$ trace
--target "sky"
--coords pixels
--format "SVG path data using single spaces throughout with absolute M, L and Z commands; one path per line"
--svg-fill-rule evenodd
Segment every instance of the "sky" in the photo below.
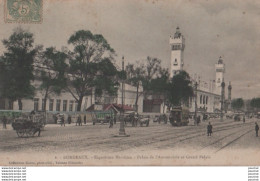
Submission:
M 170 52 L 169 37 L 174 34 L 178 25 L 185 38 L 185 44 L 184 57 L 185 69 L 192 75 L 195 73 L 205 80 L 211 80 L 215 79 L 215 73 L 214 66 L 220 56 L 222 56 L 226 67 L 225 79 L 226 83 L 232 81 L 232 98 L 242 97 L 246 99 L 254 97 L 260 97 L 260 74 L 258 73 L 260 66 L 260 1 L 223 0 L 122 0 L 44 0 L 43 7 L 43 21 L 39 24 L 30 24 L 4 23 L 4 0 L 0 0 L 0 40 L 10 37 L 13 29 L 19 26 L 33 33 L 35 37 L 35 43 L 44 45 L 44 47 L 48 47 L 53 46 L 60 50 L 62 46 L 66 46 L 70 48 L 67 42 L 70 36 L 78 30 L 89 30 L 95 34 L 102 34 L 117 54 L 116 59 L 119 66 L 123 55 L 127 64 L 143 60 L 148 56 L 155 57 L 161 59 L 163 67 L 169 67 L 170 63 Z M 0 54 L 2 54 L 5 50 L 2 44 L 0 44 Z

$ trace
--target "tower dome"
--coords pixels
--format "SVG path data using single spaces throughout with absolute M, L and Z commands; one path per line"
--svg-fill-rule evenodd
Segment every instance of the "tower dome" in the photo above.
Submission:
M 178 26 L 176 29 L 176 33 L 174 34 L 174 38 L 180 38 L 181 37 L 180 28 Z
M 218 62 L 218 64 L 223 64 L 223 60 L 221 56 L 220 55 Z

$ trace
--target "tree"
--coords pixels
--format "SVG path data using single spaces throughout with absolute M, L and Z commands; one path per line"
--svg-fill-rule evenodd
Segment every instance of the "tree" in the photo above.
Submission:
M 170 106 L 170 107 L 175 106 L 180 106 L 188 101 L 188 100 L 192 95 L 193 97 L 193 89 L 191 84 L 190 77 L 188 73 L 184 71 L 180 71 L 178 74 L 174 75 L 170 82 L 169 87 L 169 93 L 168 98 Z
M 60 94 L 62 90 L 66 87 L 66 83 L 65 72 L 67 68 L 67 64 L 65 62 L 67 55 L 63 52 L 57 51 L 55 48 L 51 47 L 50 48 L 46 48 L 46 50 L 41 54 L 39 63 L 37 66 L 37 70 L 40 74 L 38 78 L 40 79 L 41 83 L 39 89 L 43 91 L 44 93 L 44 97 L 43 110 L 46 110 L 46 101 L 50 94 L 54 93 L 55 94 Z
M 33 72 L 34 68 L 33 66 L 34 60 L 39 48 L 33 46 L 34 40 L 33 34 L 18 27 L 9 38 L 2 41 L 7 51 L 3 54 L 2 61 L 4 66 L 3 91 L 3 97 L 10 99 L 12 101 L 18 100 L 19 110 L 22 110 L 22 98 L 33 98 L 35 89 L 30 82 L 34 80 L 34 76 Z
M 143 88 L 143 92 L 142 94 L 146 94 L 147 92 L 152 91 L 151 86 L 151 81 L 159 75 L 162 68 L 161 67 L 161 60 L 157 58 L 153 58 L 148 56 L 144 62 L 145 63 L 140 63 L 138 60 L 135 65 L 133 64 L 128 64 L 126 67 L 127 80 L 131 84 L 136 87 L 136 97 L 135 104 L 136 112 L 138 109 L 138 101 L 141 94 L 140 93 L 140 87 L 142 84 Z
M 154 78 L 158 77 L 161 72 L 162 68 L 161 67 L 161 60 L 157 58 L 149 57 L 149 55 L 145 61 L 145 64 L 141 66 L 144 70 L 144 78 L 142 84 L 143 82 L 144 91 L 151 91 L 151 82 Z
M 118 72 L 113 63 L 112 63 L 114 51 L 103 36 L 98 34 L 93 34 L 89 31 L 81 30 L 75 33 L 69 38 L 68 43 L 74 45 L 74 51 L 69 53 L 69 67 L 68 71 L 69 75 L 67 89 L 72 95 L 78 103 L 77 111 L 81 111 L 81 106 L 84 96 L 91 95 L 93 88 L 96 93 L 100 95 L 104 92 L 108 92 L 110 94 L 115 94 L 118 85 L 117 78 Z
M 256 109 L 259 109 L 260 107 L 260 98 L 253 98 L 250 102 L 250 106 Z
M 238 99 L 233 99 L 231 103 L 231 107 L 236 110 L 241 110 L 239 109 L 243 108 L 244 104 L 244 100 L 241 98 L 236 98 Z
M 134 64 L 128 64 L 126 67 L 127 80 L 134 86 L 136 87 L 136 93 L 135 108 L 138 113 L 138 104 L 139 96 L 141 95 L 139 91 L 141 85 L 145 78 L 144 77 L 145 72 L 143 66 L 134 66 Z
M 150 89 L 153 93 L 163 95 L 164 105 L 163 112 L 168 98 L 169 93 L 169 85 L 170 87 L 169 79 L 170 75 L 167 69 L 161 69 L 159 74 L 156 78 L 152 79 L 150 85 Z

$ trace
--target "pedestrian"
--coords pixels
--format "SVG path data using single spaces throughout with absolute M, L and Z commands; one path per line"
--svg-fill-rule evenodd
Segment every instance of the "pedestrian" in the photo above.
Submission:
M 134 113 L 130 114 L 130 120 L 132 124 L 132 127 L 135 127 L 135 120 Z
M 68 115 L 68 124 L 71 124 L 71 117 L 72 116 Z
M 108 116 L 107 119 L 109 119 L 110 126 L 108 127 L 111 128 L 113 127 L 113 121 L 112 117 Z
M 78 126 L 82 126 L 82 122 L 81 117 L 79 114 L 76 124 L 76 127 L 78 123 Z
M 86 115 L 84 115 L 84 124 L 86 124 Z
M 255 124 L 256 137 L 258 137 L 259 126 L 258 125 L 256 121 Z
M 79 116 L 77 117 L 76 126 L 79 125 L 79 118 L 80 120 Z
M 245 116 L 243 116 L 243 123 L 245 123 Z
M 198 126 L 200 122 L 200 116 L 197 117 L 197 123 L 196 121 L 197 125 Z
M 65 128 L 65 121 L 64 117 L 61 117 L 61 127 L 63 124 Z
M 6 125 L 7 123 L 6 115 L 5 117 L 4 115 L 2 120 L 3 124 L 3 129 L 7 129 Z
M 209 123 L 207 127 L 207 135 L 210 136 L 211 136 L 213 127 L 212 126 L 210 122 Z

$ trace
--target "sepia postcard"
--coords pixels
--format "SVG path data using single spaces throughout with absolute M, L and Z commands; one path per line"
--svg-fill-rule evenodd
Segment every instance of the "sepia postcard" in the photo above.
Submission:
M 0 0 L 0 165 L 5 166 L 243 166 L 260 165 L 260 139 L 259 135 L 260 115 L 260 53 L 260 2 L 255 0 L 244 1 L 240 0 L 198 0 L 194 1 L 186 0 Z

